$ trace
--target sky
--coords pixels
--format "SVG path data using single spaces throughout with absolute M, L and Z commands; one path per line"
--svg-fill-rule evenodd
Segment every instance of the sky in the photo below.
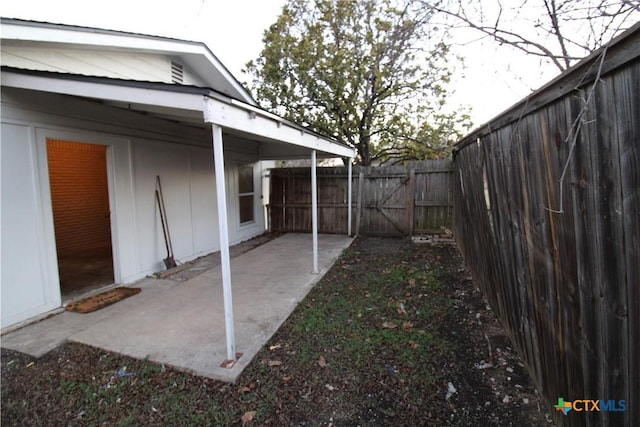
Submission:
M 262 38 L 264 31 L 277 19 L 285 0 L 191 0 L 169 1 L 147 0 L 111 0 L 107 1 L 77 0 L 3 0 L 0 5 L 0 15 L 6 17 L 109 29 L 204 42 L 240 82 L 249 80 L 240 72 L 249 60 L 257 58 L 262 48 Z M 465 68 L 457 71 L 450 86 L 453 91 L 447 106 L 453 110 L 460 106 L 470 106 L 474 125 L 480 125 L 498 114 L 556 75 L 557 71 L 551 67 L 542 69 L 537 61 L 511 52 L 486 41 L 476 41 L 470 44 L 456 46 L 456 52 L 465 57 Z

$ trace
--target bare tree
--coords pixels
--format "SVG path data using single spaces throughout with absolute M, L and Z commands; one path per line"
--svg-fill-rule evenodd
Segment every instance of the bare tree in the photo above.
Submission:
M 509 0 L 509 6 L 505 6 L 501 0 L 444 0 L 436 2 L 424 2 L 431 8 L 441 14 L 445 24 L 451 28 L 470 28 L 476 30 L 481 37 L 488 37 L 500 44 L 509 46 L 527 54 L 549 60 L 561 71 L 567 69 L 575 62 L 603 45 L 620 32 L 628 28 L 640 20 L 640 0 L 522 0 L 517 3 Z

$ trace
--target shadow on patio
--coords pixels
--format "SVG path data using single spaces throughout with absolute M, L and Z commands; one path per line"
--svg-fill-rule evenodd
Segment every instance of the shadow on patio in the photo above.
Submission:
M 230 382 L 234 382 L 258 351 L 286 319 L 315 283 L 321 279 L 344 249 L 352 243 L 352 238 L 339 235 L 319 235 L 319 274 L 312 274 L 312 236 L 308 234 L 286 234 L 232 259 L 231 266 L 236 343 L 237 351 L 244 354 L 230 370 L 219 367 L 226 357 L 226 350 L 221 272 L 219 266 L 201 270 L 197 275 L 190 274 L 162 279 L 146 278 L 134 284 L 142 289 L 141 293 L 110 306 L 89 314 L 66 312 L 2 336 L 2 347 L 39 357 L 68 340 L 82 343 L 138 358 L 145 358 L 199 375 Z

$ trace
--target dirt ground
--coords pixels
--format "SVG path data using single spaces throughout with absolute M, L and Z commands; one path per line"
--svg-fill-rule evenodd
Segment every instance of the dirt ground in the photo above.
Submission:
M 415 244 L 405 239 L 358 238 L 251 362 L 236 384 L 228 384 L 188 374 L 144 360 L 138 360 L 77 344 L 67 344 L 38 359 L 2 348 L 1 425 L 215 425 L 330 426 L 539 426 L 550 425 L 548 409 L 541 401 L 521 361 L 468 272 L 454 244 Z

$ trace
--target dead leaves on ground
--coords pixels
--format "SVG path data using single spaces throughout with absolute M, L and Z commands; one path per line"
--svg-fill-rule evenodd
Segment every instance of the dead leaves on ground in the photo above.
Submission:
M 409 333 L 413 332 L 413 329 L 415 325 L 412 321 L 404 321 L 402 324 L 402 328 Z M 385 321 L 382 325 L 382 329 L 389 329 L 394 330 L 398 329 L 398 325 L 394 322 L 390 321 Z M 409 339 L 408 344 L 412 349 L 417 349 L 419 346 L 418 342 Z M 422 334 L 425 332 L 419 329 L 418 333 Z
M 403 315 L 407 315 L 407 311 L 406 311 L 404 303 L 400 303 L 398 306 L 397 311 L 398 314 Z
M 404 323 L 403 321 L 403 328 L 409 331 L 411 331 L 414 325 L 414 323 L 409 321 L 405 321 Z
M 257 413 L 257 411 L 248 411 L 243 414 L 241 418 L 243 425 L 252 421 Z
M 252 391 L 257 388 L 259 382 L 253 381 L 246 386 L 244 386 L 239 388 L 238 391 L 241 394 L 248 393 Z
M 282 361 L 273 359 L 270 359 L 266 361 L 266 362 L 269 367 L 277 367 L 282 365 Z M 269 350 L 272 351 L 277 350 L 282 348 L 281 344 L 270 345 Z
M 398 325 L 394 322 L 390 321 L 386 321 L 382 323 L 382 328 L 387 329 L 397 329 Z M 413 331 L 414 323 L 410 321 L 406 321 L 402 323 L 402 328 L 409 332 Z
M 321 368 L 325 368 L 327 364 L 325 358 L 322 356 L 321 355 L 318 361 L 318 364 Z

